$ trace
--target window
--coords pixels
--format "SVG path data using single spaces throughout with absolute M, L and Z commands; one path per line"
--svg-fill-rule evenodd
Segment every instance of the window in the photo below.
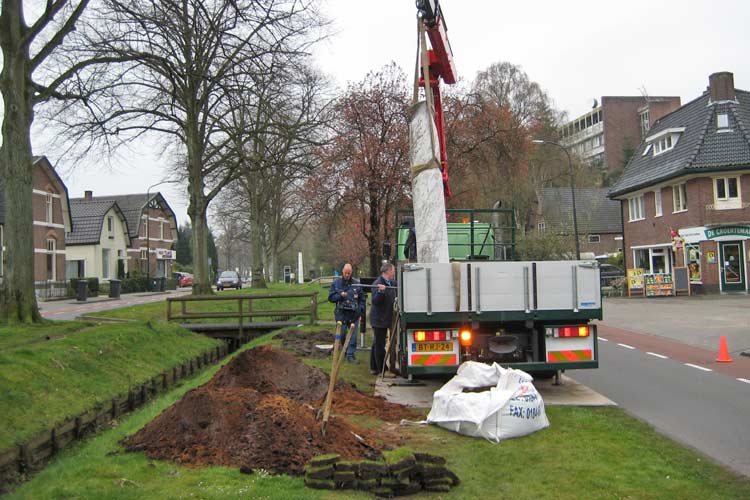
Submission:
M 685 183 L 673 186 L 673 211 L 674 213 L 686 211 L 687 209 L 686 188 L 686 184 Z
M 112 216 L 108 216 L 107 219 L 107 229 L 108 235 L 110 239 L 114 239 L 114 217 Z
M 592 234 L 588 235 L 588 243 L 600 243 L 600 235 L 596 234 Z
M 110 249 L 106 248 L 102 248 L 102 279 L 109 279 L 110 263 Z
M 642 154 L 642 156 L 645 156 L 651 151 L 653 144 L 647 144 Z
M 52 194 L 48 193 L 46 196 L 46 219 L 45 219 L 47 223 L 52 223 L 53 221 L 53 198 Z
M 66 279 L 75 278 L 83 278 L 85 275 L 85 260 L 67 260 L 66 263 Z
M 54 280 L 56 275 L 56 239 L 47 239 L 46 242 L 47 251 L 46 256 L 46 280 Z
M 629 222 L 640 220 L 644 219 L 644 199 L 642 195 L 628 199 L 629 205 Z
M 649 253 L 647 249 L 638 249 L 633 251 L 634 261 L 634 268 L 639 268 L 644 269 L 645 272 L 650 272 Z
M 714 179 L 714 208 L 717 210 L 734 209 L 738 209 L 742 208 L 742 202 L 741 198 L 739 177 L 721 177 Z
M 664 248 L 654 248 L 650 249 L 651 257 L 651 273 L 669 273 L 670 271 L 669 260 L 667 252 Z
M 658 217 L 663 215 L 662 206 L 662 202 L 661 189 L 654 191 L 655 211 L 655 216 Z
M 148 253 L 147 249 L 141 249 L 140 252 L 140 264 L 141 272 L 145 274 L 146 273 L 148 272 L 147 265 L 148 267 Z
M 141 231 L 141 237 L 145 239 L 148 235 L 148 225 L 149 223 L 147 214 L 142 216 Z
M 165 239 L 164 234 L 164 221 L 160 221 L 160 239 L 163 240 Z
M 724 113 L 717 115 L 717 129 L 725 129 L 729 128 L 729 121 L 728 114 Z
M 539 221 L 537 227 L 539 231 L 545 231 L 546 227 L 545 223 L 542 219 L 542 221 Z

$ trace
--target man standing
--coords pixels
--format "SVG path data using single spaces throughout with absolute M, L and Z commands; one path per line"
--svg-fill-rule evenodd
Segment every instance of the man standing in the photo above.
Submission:
M 335 313 L 335 317 L 336 321 L 341 321 L 344 326 L 344 339 L 353 322 L 355 326 L 348 346 L 346 346 L 346 360 L 352 363 L 356 363 L 355 354 L 356 350 L 357 334 L 359 323 L 359 318 L 364 311 L 366 303 L 366 297 L 360 286 L 360 281 L 352 277 L 352 268 L 351 264 L 347 263 L 342 267 L 342 277 L 335 279 L 330 288 L 328 300 L 336 304 Z
M 370 312 L 370 320 L 374 335 L 374 340 L 371 352 L 371 366 L 374 370 L 374 374 L 382 373 L 385 359 L 385 348 L 387 329 L 391 326 L 393 314 L 393 307 L 396 297 L 396 292 L 394 279 L 395 275 L 395 269 L 392 263 L 384 263 L 381 267 L 381 274 L 373 283 L 372 306 Z

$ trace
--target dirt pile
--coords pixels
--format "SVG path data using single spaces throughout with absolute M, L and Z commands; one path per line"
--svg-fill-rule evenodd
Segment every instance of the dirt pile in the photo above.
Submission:
M 151 458 L 171 460 L 182 464 L 235 466 L 246 469 L 261 468 L 273 473 L 304 474 L 304 465 L 315 455 L 335 453 L 346 459 L 377 458 L 380 454 L 369 446 L 384 449 L 395 443 L 395 439 L 383 433 L 357 427 L 340 418 L 332 418 L 328 424 L 325 438 L 320 433 L 321 424 L 315 418 L 327 390 L 328 378 L 322 371 L 304 364 L 286 352 L 269 346 L 265 346 L 243 352 L 223 368 L 206 384 L 189 392 L 180 400 L 123 443 L 128 451 L 143 451 Z M 409 410 L 360 393 L 342 384 L 334 395 L 334 414 L 385 416 L 391 421 L 401 418 L 416 418 Z M 363 445 L 356 437 L 355 432 L 370 446 Z
M 275 339 L 281 340 L 283 348 L 292 352 L 296 355 L 314 358 L 324 358 L 330 356 L 331 351 L 317 348 L 316 345 L 333 345 L 335 338 L 335 334 L 327 330 L 322 330 L 314 332 L 306 332 L 298 330 L 287 330 L 275 336 Z

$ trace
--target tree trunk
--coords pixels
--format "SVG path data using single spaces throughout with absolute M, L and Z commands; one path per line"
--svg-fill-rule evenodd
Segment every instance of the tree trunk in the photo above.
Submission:
M 20 2 L 3 2 L 2 25 L 3 68 L 0 74 L 0 83 L 4 104 L 4 112 L 2 126 L 2 145 L 0 149 L 0 171 L 4 185 L 4 229 L 7 252 L 3 280 L 0 286 L 0 320 L 11 324 L 41 322 L 42 319 L 37 306 L 34 290 L 34 241 L 32 199 L 32 163 L 30 137 L 30 129 L 33 119 L 32 91 L 29 87 L 28 47 L 21 45 L 23 18 Z

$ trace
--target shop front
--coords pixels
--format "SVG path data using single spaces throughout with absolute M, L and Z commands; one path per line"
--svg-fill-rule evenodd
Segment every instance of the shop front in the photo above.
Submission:
M 679 234 L 683 246 L 682 251 L 677 253 L 678 259 L 683 261 L 677 264 L 689 267 L 690 282 L 695 285 L 701 285 L 708 291 L 733 292 L 743 292 L 748 291 L 748 251 L 750 251 L 750 225 L 728 225 L 709 227 L 695 227 L 680 229 Z

